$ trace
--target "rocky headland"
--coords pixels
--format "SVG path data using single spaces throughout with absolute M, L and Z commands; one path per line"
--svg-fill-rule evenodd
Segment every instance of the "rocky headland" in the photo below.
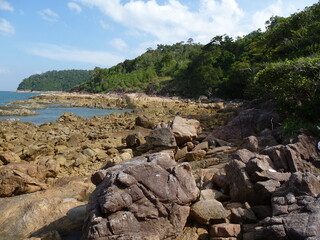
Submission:
M 214 240 L 241 239 L 245 240 L 264 239 L 320 239 L 320 185 L 319 172 L 320 162 L 319 139 L 301 134 L 291 139 L 283 139 L 280 116 L 274 111 L 271 103 L 253 102 L 243 104 L 222 102 L 203 103 L 175 98 L 152 97 L 141 94 L 109 95 L 84 95 L 67 93 L 38 95 L 26 101 L 15 102 L 20 105 L 40 105 L 57 104 L 78 107 L 115 108 L 133 109 L 129 112 L 85 119 L 66 112 L 57 121 L 39 125 L 13 120 L 0 121 L 0 207 L 2 213 L 0 217 L 0 239 L 58 240 L 63 239 L 139 239 Z

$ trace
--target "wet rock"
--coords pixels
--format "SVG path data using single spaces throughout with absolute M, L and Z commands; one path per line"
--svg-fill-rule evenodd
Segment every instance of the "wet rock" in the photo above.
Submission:
M 177 165 L 168 153 L 159 153 L 152 155 L 148 155 L 144 157 L 138 157 L 129 162 L 99 171 L 93 175 L 92 180 L 97 186 L 90 200 L 87 211 L 88 213 L 83 230 L 84 237 L 92 239 L 121 237 L 125 239 L 139 239 L 142 237 L 152 239 L 161 239 L 177 237 L 182 231 L 189 214 L 190 204 L 198 197 L 199 191 L 196 186 L 192 176 L 190 167 L 187 163 Z

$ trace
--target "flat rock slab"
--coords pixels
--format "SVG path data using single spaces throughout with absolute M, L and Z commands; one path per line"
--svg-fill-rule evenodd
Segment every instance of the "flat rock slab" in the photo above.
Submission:
M 133 159 L 129 162 L 96 172 L 92 177 L 92 180 L 97 186 L 90 199 L 87 210 L 87 215 L 83 231 L 83 235 L 84 239 L 137 239 L 172 239 L 176 237 L 183 231 L 190 209 L 189 205 L 199 197 L 199 191 L 191 174 L 191 169 L 189 164 L 185 163 L 177 165 L 168 153 L 163 152 Z
M 84 177 L 76 177 L 72 178 L 61 178 L 58 183 L 54 187 L 50 189 L 8 198 L 0 198 L 0 239 L 10 240 L 14 240 L 41 236 L 50 232 L 55 232 L 59 235 L 67 234 L 81 230 L 85 215 L 85 206 L 87 198 L 85 194 L 90 194 L 93 187 L 89 180 Z

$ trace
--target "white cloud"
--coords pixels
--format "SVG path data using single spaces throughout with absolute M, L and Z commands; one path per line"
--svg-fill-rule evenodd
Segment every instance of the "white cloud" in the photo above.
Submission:
M 9 4 L 11 3 L 6 2 L 8 1 L 0 0 L 0 10 L 14 11 L 14 8 Z
M 281 16 L 283 12 L 284 3 L 280 0 L 278 0 L 278 1 L 266 7 L 265 9 L 255 12 L 252 17 L 252 25 L 254 29 L 256 29 L 260 28 L 261 30 L 265 30 L 265 22 L 270 19 L 271 16 Z
M 200 8 L 194 12 L 177 0 L 170 0 L 164 4 L 160 5 L 154 0 L 143 1 L 137 0 L 133 0 L 122 4 L 120 0 L 110 0 L 106 1 L 98 0 L 76 0 L 79 2 L 88 6 L 99 8 L 103 13 L 117 22 L 127 27 L 152 35 L 162 42 L 174 42 L 191 37 L 201 42 L 210 40 L 214 35 L 227 33 L 233 35 L 238 31 L 238 27 L 239 20 L 243 17 L 244 13 L 239 7 L 236 0 L 223 0 L 219 1 L 211 0 L 199 0 Z
M 41 17 L 45 20 L 50 22 L 54 22 L 58 21 L 59 17 L 59 15 L 50 9 L 44 9 L 39 12 L 39 13 Z
M 8 36 L 9 35 L 13 35 L 15 33 L 15 29 L 14 28 L 9 21 L 5 20 L 7 19 L 0 18 L 0 34 Z
M 81 13 L 82 12 L 82 8 L 77 4 L 73 2 L 69 2 L 68 5 L 69 9 L 75 12 L 76 13 Z
M 101 66 L 111 66 L 124 60 L 124 58 L 118 55 L 113 54 L 108 52 L 92 51 L 79 49 L 69 46 L 61 46 L 50 44 L 35 44 L 27 47 L 25 51 L 31 54 L 38 56 L 49 59 L 61 61 L 78 62 L 95 64 Z
M 127 48 L 127 44 L 123 39 L 119 38 L 116 38 L 112 40 L 108 43 L 112 46 L 118 50 L 123 50 Z
M 109 24 L 102 20 L 100 20 L 100 24 L 103 29 L 107 30 L 111 30 L 112 28 Z

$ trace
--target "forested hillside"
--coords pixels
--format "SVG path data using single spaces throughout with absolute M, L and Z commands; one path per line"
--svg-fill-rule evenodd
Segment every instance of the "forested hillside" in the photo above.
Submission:
M 170 81 L 176 78 L 184 72 L 190 64 L 201 52 L 202 45 L 193 43 L 193 39 L 189 39 L 186 43 L 182 42 L 171 45 L 158 45 L 156 50 L 149 49 L 142 55 L 132 60 L 127 60 L 112 67 L 104 69 L 96 67 L 92 73 L 92 79 L 76 88 L 83 91 L 96 92 L 106 92 L 114 90 L 123 92 L 130 91 L 137 91 L 151 93 L 159 93 L 163 87 L 167 86 Z
M 76 89 L 94 92 L 105 92 L 113 90 L 124 91 L 141 91 L 145 92 L 190 97 L 197 97 L 204 95 L 211 97 L 250 99 L 265 97 L 275 99 L 278 103 L 279 110 L 284 114 L 288 128 L 300 126 L 307 124 L 319 123 L 320 111 L 320 2 L 286 18 L 275 16 L 266 21 L 266 31 L 256 30 L 245 36 L 234 39 L 226 35 L 214 37 L 207 45 L 194 44 L 191 38 L 187 43 L 181 42 L 171 46 L 165 45 L 160 45 L 154 50 L 150 49 L 145 53 L 133 60 L 127 60 L 109 69 L 96 68 L 92 73 L 91 80 L 81 85 Z
M 40 74 L 36 74 L 29 77 L 25 79 L 19 84 L 18 89 L 19 90 L 42 91 L 68 91 L 74 86 L 80 84 L 89 80 L 90 78 L 90 71 L 84 70 L 64 70 L 62 71 L 50 71 Z

